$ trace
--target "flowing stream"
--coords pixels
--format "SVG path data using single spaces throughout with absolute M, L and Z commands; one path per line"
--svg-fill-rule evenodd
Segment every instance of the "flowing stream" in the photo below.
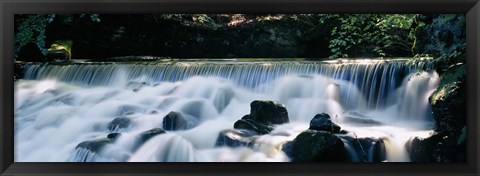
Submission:
M 336 60 L 327 62 L 305 61 L 193 61 L 171 62 L 103 63 L 87 62 L 64 65 L 46 64 L 26 64 L 24 78 L 15 82 L 15 162 L 107 161 L 112 162 L 163 162 L 218 161 L 222 162 L 253 161 L 287 161 L 291 160 L 279 148 L 284 142 L 292 140 L 300 133 L 308 128 L 310 120 L 317 114 L 326 112 L 345 130 L 353 132 L 358 137 L 378 138 L 385 140 L 386 160 L 394 162 L 409 162 L 409 157 L 403 145 L 412 137 L 429 135 L 433 123 L 427 97 L 438 87 L 439 78 L 429 62 L 408 63 L 404 60 Z M 233 129 L 234 122 L 250 112 L 250 103 L 254 100 L 273 100 L 285 104 L 291 122 L 276 126 L 272 133 L 258 137 L 253 147 L 214 147 L 220 130 Z M 172 111 L 177 111 L 194 118 L 195 126 L 189 130 L 169 131 L 165 134 L 155 136 L 139 147 L 134 147 L 136 136 L 147 130 L 162 127 L 163 117 Z M 75 148 L 80 142 L 104 138 L 111 132 L 123 133 L 118 140 L 105 146 L 97 153 Z M 127 128 L 108 129 L 109 122 L 118 117 L 126 117 L 132 121 Z M 382 124 L 376 125 L 352 123 L 347 116 L 360 116 Z M 348 149 L 352 156 L 355 151 Z M 352 161 L 359 161 L 353 157 Z

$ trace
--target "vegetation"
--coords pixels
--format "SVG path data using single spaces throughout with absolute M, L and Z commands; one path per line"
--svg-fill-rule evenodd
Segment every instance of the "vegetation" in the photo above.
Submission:
M 336 58 L 347 57 L 394 57 L 435 56 L 440 65 L 452 65 L 463 61 L 462 56 L 465 52 L 465 16 L 452 14 L 441 15 L 405 14 L 280 14 L 247 15 L 241 14 L 163 14 L 141 15 L 106 15 L 92 14 L 68 15 L 40 14 L 38 15 L 16 15 L 15 48 L 15 58 L 22 60 L 26 59 L 18 56 L 22 49 L 30 44 L 34 44 L 41 55 L 47 54 L 49 46 L 59 40 L 71 40 L 77 45 L 71 50 L 78 50 L 80 54 L 91 53 L 103 58 L 131 55 L 147 55 L 178 58 L 187 57 L 278 57 Z M 78 57 L 86 58 L 85 54 Z

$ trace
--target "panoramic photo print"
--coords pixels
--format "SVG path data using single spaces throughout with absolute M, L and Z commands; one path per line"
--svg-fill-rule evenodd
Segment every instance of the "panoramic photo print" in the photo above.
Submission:
M 14 95 L 14 162 L 436 162 L 449 163 L 466 162 L 466 35 L 465 14 L 15 14 Z

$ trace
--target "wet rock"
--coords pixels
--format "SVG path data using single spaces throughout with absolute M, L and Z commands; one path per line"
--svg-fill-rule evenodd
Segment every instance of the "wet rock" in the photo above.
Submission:
M 140 142 L 143 143 L 147 141 L 155 136 L 166 133 L 163 129 L 157 128 L 156 128 L 149 130 L 145 131 L 140 134 Z
M 95 153 L 97 153 L 106 145 L 115 142 L 116 138 L 110 138 L 109 137 L 105 138 L 97 139 L 85 141 L 78 144 L 75 148 L 76 149 L 85 149 Z
M 293 162 L 344 162 L 349 161 L 348 154 L 341 139 L 335 135 L 331 133 L 324 131 L 307 130 L 299 134 L 291 143 L 287 143 L 283 145 L 282 150 L 291 158 Z
M 344 114 L 344 122 L 346 123 L 350 123 L 358 125 L 369 126 L 382 125 L 382 123 L 378 121 L 374 120 L 369 117 L 359 113 L 355 112 L 351 112 Z
M 457 66 L 451 68 L 442 75 L 440 84 L 436 91 L 429 97 L 429 100 L 432 111 L 432 113 L 435 123 L 434 130 L 437 132 L 442 132 L 459 134 L 461 130 L 466 124 L 466 105 L 466 78 L 465 74 L 466 68 L 465 64 Z
M 273 127 L 272 125 L 260 123 L 250 119 L 249 115 L 245 115 L 242 119 L 239 120 L 234 123 L 234 128 L 237 129 L 244 129 L 251 130 L 259 134 L 266 134 L 270 133 L 273 129 Z
M 162 126 L 164 130 L 171 131 L 181 130 L 185 130 L 193 128 L 195 124 L 194 120 L 195 121 L 194 117 L 190 117 L 179 112 L 174 111 L 170 111 L 163 119 Z
M 234 93 L 232 89 L 228 88 L 221 88 L 219 89 L 218 89 L 213 100 L 213 103 L 218 112 L 222 112 L 225 108 L 230 102 L 233 97 L 234 97 Z
M 466 162 L 466 143 L 462 142 L 458 143 L 458 138 L 453 134 L 439 133 L 435 133 L 429 137 L 423 138 L 416 137 L 407 142 L 405 146 L 409 154 L 410 158 L 412 162 L 439 162 L 443 163 L 460 162 Z
M 106 136 L 108 137 L 106 138 L 115 140 L 118 139 L 121 135 L 121 133 L 111 133 Z
M 111 121 L 108 125 L 108 129 L 111 131 L 119 131 L 117 130 L 128 128 L 131 124 L 131 119 L 126 117 L 118 117 Z
M 250 118 L 255 121 L 262 123 L 269 124 L 279 124 L 288 123 L 289 121 L 288 113 L 284 105 L 277 102 L 269 101 L 264 101 L 256 100 L 250 103 L 250 109 L 251 107 L 249 119 Z
M 139 134 L 137 141 L 134 146 L 133 149 L 133 151 L 135 151 L 146 142 L 152 138 L 158 135 L 164 134 L 166 133 L 163 129 L 159 128 L 154 128 L 143 132 Z
M 222 131 L 221 131 L 218 136 L 216 141 L 215 146 L 225 146 L 234 147 L 245 146 L 252 147 L 254 143 L 256 138 L 257 133 L 247 130 L 235 130 L 230 129 Z
M 141 112 L 142 110 L 143 109 L 139 107 L 134 105 L 122 105 L 121 107 L 120 105 L 114 115 L 117 116 L 123 116 L 131 114 L 134 114 L 136 112 Z
M 126 86 L 128 90 L 129 89 L 133 90 L 135 92 L 139 91 L 141 89 L 145 86 L 149 86 L 148 83 L 144 82 L 137 82 L 131 81 L 129 82 L 128 82 Z
M 271 132 L 274 128 L 273 124 L 281 124 L 289 122 L 288 113 L 284 105 L 277 102 L 269 101 L 264 101 L 254 100 L 250 105 L 251 108 L 250 113 L 244 116 L 239 120 L 235 122 L 234 127 L 236 129 L 244 129 L 251 130 L 259 134 L 267 134 Z
M 314 116 L 314 118 L 310 121 L 310 125 L 309 129 L 311 130 L 326 131 L 335 133 L 339 133 L 341 128 L 340 126 L 332 122 L 330 117 L 328 114 L 324 113 L 320 114 L 318 114 Z
M 358 138 L 353 136 L 347 135 L 341 135 L 339 136 L 346 145 L 347 149 L 349 152 L 350 161 L 355 162 L 381 162 L 386 160 L 386 151 L 385 144 L 383 139 L 371 138 Z

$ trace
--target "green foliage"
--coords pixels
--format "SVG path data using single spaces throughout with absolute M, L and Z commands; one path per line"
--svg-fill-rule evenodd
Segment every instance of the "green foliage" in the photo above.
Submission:
M 408 54 L 413 46 L 414 36 L 411 28 L 414 21 L 414 15 L 408 14 L 326 14 L 322 14 L 319 25 L 331 27 L 329 39 L 329 48 L 331 52 L 330 58 L 349 57 L 370 57 L 395 56 Z
M 46 15 L 42 14 L 37 15 L 28 15 L 22 18 L 24 16 L 15 16 L 21 18 L 17 20 L 18 25 L 17 30 L 15 37 L 15 56 L 19 52 L 22 47 L 30 43 L 35 43 L 36 45 L 43 54 L 46 54 L 47 50 L 45 47 L 45 37 L 46 39 L 45 33 L 47 24 L 51 23 L 56 16 L 53 14 Z
M 415 51 L 421 55 L 429 54 L 434 57 L 435 66 L 437 71 L 441 74 L 451 67 L 461 63 L 465 63 L 466 57 L 466 43 L 465 14 L 440 14 L 438 15 L 418 15 L 417 18 L 419 25 L 416 30 L 416 36 L 419 36 Z
M 27 44 L 32 43 L 36 44 L 36 45 L 43 55 L 47 54 L 48 50 L 46 47 L 46 31 L 47 25 L 51 23 L 55 20 L 56 14 L 36 14 L 34 15 L 16 15 L 15 18 L 16 27 L 15 36 L 15 58 L 17 58 L 20 51 L 22 47 L 26 46 Z M 68 15 L 64 19 L 63 23 L 74 23 L 75 16 L 79 16 L 78 20 L 86 16 L 90 17 L 91 21 L 97 23 L 101 21 L 98 14 L 92 14 L 88 15 L 84 14 L 79 15 Z

